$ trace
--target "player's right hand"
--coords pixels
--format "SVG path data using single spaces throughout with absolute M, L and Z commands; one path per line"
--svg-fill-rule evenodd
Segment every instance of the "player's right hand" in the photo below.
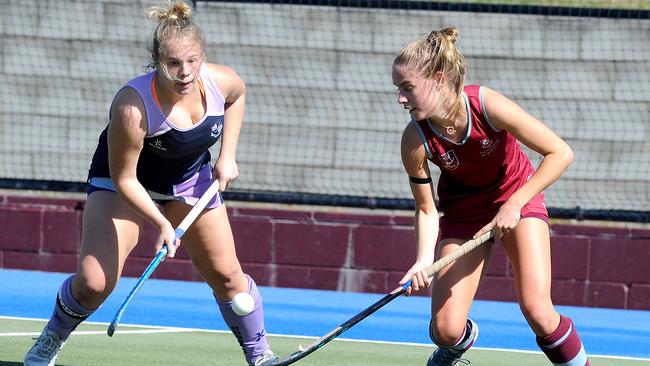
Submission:
M 167 256 L 173 258 L 175 254 L 177 247 L 180 246 L 180 240 L 176 238 L 175 230 L 172 225 L 168 222 L 164 227 L 160 228 L 160 232 L 158 238 L 156 242 L 156 252 L 162 249 L 163 245 L 166 245 L 168 250 Z
M 427 274 L 425 270 L 430 264 L 424 263 L 420 263 L 416 262 L 407 272 L 399 282 L 400 285 L 404 285 L 407 281 L 412 280 L 411 286 L 408 287 L 405 293 L 406 296 L 408 296 L 414 291 L 418 292 L 421 288 L 430 287 L 432 280 Z

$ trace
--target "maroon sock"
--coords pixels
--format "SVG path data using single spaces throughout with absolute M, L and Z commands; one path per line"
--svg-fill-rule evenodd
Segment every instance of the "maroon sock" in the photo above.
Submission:
M 561 320 L 557 329 L 552 333 L 543 337 L 537 337 L 537 344 L 546 355 L 549 360 L 555 365 L 572 366 L 589 366 L 589 361 L 580 338 L 570 318 L 561 315 Z

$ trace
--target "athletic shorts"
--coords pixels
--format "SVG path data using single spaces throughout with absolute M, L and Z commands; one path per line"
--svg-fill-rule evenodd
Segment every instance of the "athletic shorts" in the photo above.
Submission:
M 181 183 L 174 185 L 174 195 L 167 195 L 147 190 L 150 197 L 157 203 L 164 206 L 167 203 L 177 200 L 188 204 L 194 206 L 199 199 L 212 183 L 212 170 L 209 164 L 206 164 L 193 176 Z M 116 189 L 111 179 L 106 177 L 92 177 L 88 179 L 89 186 L 87 193 L 88 196 L 94 192 L 99 191 L 107 191 L 116 192 Z M 215 208 L 220 206 L 224 202 L 220 191 L 217 193 L 208 204 L 206 208 Z
M 463 239 L 470 238 L 493 219 L 498 211 L 498 209 L 491 212 L 488 212 L 480 217 L 474 217 L 469 220 L 462 217 L 450 217 L 443 215 L 440 219 L 440 240 L 451 238 L 458 238 Z M 537 218 L 548 223 L 548 212 L 544 203 L 544 198 L 543 194 L 538 194 L 521 209 L 521 218 Z

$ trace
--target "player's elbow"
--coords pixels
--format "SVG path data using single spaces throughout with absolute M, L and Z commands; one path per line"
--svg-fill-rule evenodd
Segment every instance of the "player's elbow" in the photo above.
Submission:
M 562 170 L 566 169 L 573 161 L 574 157 L 574 154 L 570 146 L 565 142 L 560 140 L 560 142 L 553 145 L 553 149 L 543 156 L 551 158 L 553 160 L 558 168 Z
M 138 183 L 137 178 L 130 178 L 119 174 L 116 178 L 113 178 L 113 183 L 117 193 L 122 199 L 129 195 L 126 193 L 130 192 L 134 189 L 132 187 Z
M 565 162 L 566 166 L 568 166 L 572 163 L 574 159 L 574 155 L 573 151 L 569 145 L 565 143 L 563 147 L 560 152 L 560 156 L 561 156 L 563 161 Z
M 430 204 L 432 205 L 419 205 L 416 209 L 416 215 L 418 216 L 431 217 L 437 217 L 438 213 L 438 212 L 434 204 Z

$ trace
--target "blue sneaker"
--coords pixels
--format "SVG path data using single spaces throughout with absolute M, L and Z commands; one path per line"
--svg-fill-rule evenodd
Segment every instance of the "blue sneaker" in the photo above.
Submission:
M 470 328 L 470 337 L 462 343 L 454 347 L 442 348 L 444 347 L 438 347 L 430 357 L 427 363 L 427 366 L 454 366 L 460 363 L 465 364 L 471 364 L 468 360 L 460 358 L 473 344 L 478 336 L 478 325 L 469 318 L 467 322 Z

